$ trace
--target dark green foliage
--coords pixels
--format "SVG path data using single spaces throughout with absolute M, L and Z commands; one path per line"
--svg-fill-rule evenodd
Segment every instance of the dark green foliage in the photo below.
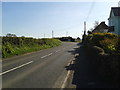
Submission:
M 91 46 L 89 45 L 85 48 L 87 48 L 87 54 L 90 55 L 91 55 L 92 59 L 89 60 L 93 63 L 90 63 L 95 67 L 96 71 L 94 71 L 98 73 L 98 77 L 102 80 L 107 82 L 105 83 L 113 83 L 117 85 L 118 83 L 120 86 L 120 62 L 119 58 L 120 60 L 120 55 L 103 54 L 101 54 L 102 48 L 95 46 Z
M 89 53 L 91 54 L 91 52 L 93 56 L 91 57 L 95 58 L 90 61 L 94 63 L 93 64 L 95 67 L 97 71 L 99 76 L 106 81 L 111 83 L 111 82 L 117 85 L 117 84 L 120 85 L 120 59 L 119 61 L 120 57 L 120 36 L 110 33 L 93 33 L 95 34 L 91 34 L 86 37 L 86 47 L 87 45 L 89 49 L 88 52 Z M 102 49 L 101 50 L 97 50 L 99 49 L 94 47 L 97 46 Z M 97 51 L 102 51 L 106 52 L 101 54 L 100 52 Z
M 113 54 L 120 54 L 119 51 L 120 53 L 120 46 L 119 48 L 120 44 L 120 39 L 119 41 L 120 37 L 118 40 L 118 35 L 110 33 L 93 33 L 95 34 L 90 34 L 86 36 L 85 41 L 85 42 L 90 44 L 93 45 L 101 47 L 105 50 L 106 53 Z
M 100 41 L 100 44 L 102 48 L 107 52 L 105 53 L 114 54 L 118 54 L 118 45 L 117 47 L 118 43 L 118 40 L 120 39 L 111 39 L 107 38 L 105 39 Z
M 47 48 L 55 47 L 56 46 L 61 45 L 61 41 L 57 39 L 37 39 L 29 37 L 3 37 L 2 40 L 2 57 L 4 58 L 10 56 L 17 55 L 28 52 L 35 51 Z
M 101 46 L 100 43 L 100 41 L 106 39 L 107 38 L 112 39 L 117 38 L 117 35 L 116 34 L 108 33 L 94 33 L 91 40 L 92 41 L 94 45 Z

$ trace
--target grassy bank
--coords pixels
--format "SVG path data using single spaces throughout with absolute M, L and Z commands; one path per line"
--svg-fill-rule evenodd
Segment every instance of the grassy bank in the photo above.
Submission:
M 22 54 L 26 53 L 40 50 L 49 48 L 61 45 L 62 44 L 60 40 L 56 39 L 39 39 L 24 37 L 3 37 L 2 40 L 2 58 L 4 58 L 8 57 Z

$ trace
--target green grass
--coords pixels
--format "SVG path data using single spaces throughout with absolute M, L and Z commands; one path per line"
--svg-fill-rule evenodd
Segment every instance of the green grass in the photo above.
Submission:
M 21 46 L 17 45 L 13 45 L 8 42 L 7 42 L 3 45 L 2 46 L 2 58 L 12 57 L 12 56 L 24 54 L 30 52 L 38 51 L 41 50 L 54 47 L 58 46 L 62 44 L 61 41 L 54 39 L 46 39 L 44 44 L 38 45 L 40 44 L 34 44 L 36 43 L 29 45 L 25 44 Z

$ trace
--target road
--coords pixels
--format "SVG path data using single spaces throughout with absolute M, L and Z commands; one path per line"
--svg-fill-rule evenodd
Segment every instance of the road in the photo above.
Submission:
M 62 42 L 64 43 L 60 46 L 53 48 L 43 50 L 26 54 L 18 56 L 17 56 L 10 58 L 4 59 L 2 63 L 2 71 L 4 72 L 0 73 L 0 74 L 2 77 L 2 87 L 5 88 L 60 88 L 63 83 L 65 78 L 66 78 L 67 72 L 67 71 L 65 68 L 67 65 L 71 60 L 73 56 L 73 54 L 69 51 L 74 51 L 74 48 L 77 47 L 77 43 L 67 42 Z

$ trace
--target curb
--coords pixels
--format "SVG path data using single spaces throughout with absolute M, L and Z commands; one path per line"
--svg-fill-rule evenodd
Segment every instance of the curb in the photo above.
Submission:
M 72 70 L 68 70 L 66 77 L 61 87 L 61 90 L 64 90 L 66 88 L 77 88 L 75 87 L 77 86 L 72 84 L 72 80 L 74 73 L 74 71 Z M 73 55 L 72 59 L 68 64 L 69 67 L 70 65 L 76 63 L 74 61 L 76 56 L 80 55 L 77 53 L 74 55 Z

